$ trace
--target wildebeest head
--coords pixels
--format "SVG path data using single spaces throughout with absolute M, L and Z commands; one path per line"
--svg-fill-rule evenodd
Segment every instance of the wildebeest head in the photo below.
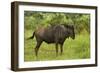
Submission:
M 66 26 L 67 32 L 69 34 L 69 38 L 70 37 L 73 39 L 75 39 L 75 35 L 74 26 L 72 25 L 65 25 L 64 23 L 65 28 Z

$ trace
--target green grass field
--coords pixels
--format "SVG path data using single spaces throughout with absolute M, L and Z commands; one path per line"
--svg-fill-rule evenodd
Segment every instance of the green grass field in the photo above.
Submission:
M 55 44 L 48 44 L 44 42 L 42 44 L 39 50 L 38 56 L 38 60 L 40 61 L 55 60 L 63 60 L 78 59 L 83 59 L 90 58 L 90 39 L 89 34 L 82 35 L 82 34 L 80 35 L 76 35 L 75 40 L 70 39 L 72 38 L 66 39 L 66 40 L 63 47 L 64 50 L 63 55 L 59 55 L 61 54 L 59 53 L 57 57 L 56 55 L 55 48 Z M 24 61 L 35 61 L 37 60 L 35 55 L 34 48 L 36 44 L 36 42 L 35 38 L 30 40 L 26 40 L 26 39 L 32 35 L 32 30 L 25 30 L 25 39 L 24 45 L 25 43 L 24 50 L 25 50 L 24 53 Z M 60 49 L 58 50 L 60 51 Z

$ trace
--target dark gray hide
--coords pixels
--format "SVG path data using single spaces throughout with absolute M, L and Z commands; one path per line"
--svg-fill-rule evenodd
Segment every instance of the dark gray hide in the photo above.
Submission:
M 37 43 L 37 44 L 35 48 L 35 53 L 37 57 L 38 55 L 39 48 L 43 41 L 49 44 L 51 43 L 55 43 L 56 47 L 56 55 L 58 55 L 58 43 L 60 46 L 61 55 L 63 52 L 63 46 L 64 42 L 66 39 L 67 38 L 72 37 L 70 38 L 75 39 L 75 34 L 73 25 L 68 25 L 62 24 L 60 25 L 51 25 L 51 26 L 46 28 L 42 27 L 34 31 L 33 34 L 29 39 L 35 38 L 34 37 L 35 35 Z

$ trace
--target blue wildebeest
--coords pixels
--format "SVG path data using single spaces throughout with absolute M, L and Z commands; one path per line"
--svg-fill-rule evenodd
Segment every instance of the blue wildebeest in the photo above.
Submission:
M 74 26 L 72 25 L 61 24 L 59 25 L 52 25 L 46 28 L 42 27 L 34 31 L 32 36 L 29 38 L 27 39 L 33 39 L 35 35 L 36 39 L 36 43 L 37 42 L 35 49 L 35 55 L 38 56 L 38 54 L 39 48 L 43 41 L 49 44 L 51 43 L 55 43 L 56 49 L 56 55 L 58 55 L 58 43 L 60 46 L 61 55 L 63 52 L 63 46 L 64 42 L 66 39 L 67 38 L 72 37 L 70 38 L 75 39 L 75 37 Z

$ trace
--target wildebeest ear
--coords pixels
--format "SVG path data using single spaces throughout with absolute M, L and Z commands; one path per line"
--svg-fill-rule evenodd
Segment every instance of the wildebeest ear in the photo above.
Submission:
M 70 28 L 74 28 L 74 25 L 70 24 L 61 24 L 65 26 L 63 27 Z

